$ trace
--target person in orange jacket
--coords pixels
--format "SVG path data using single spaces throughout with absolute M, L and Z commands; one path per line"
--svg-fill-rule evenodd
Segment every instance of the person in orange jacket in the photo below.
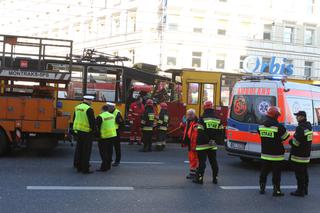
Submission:
M 198 133 L 197 131 L 198 119 L 195 113 L 195 109 L 189 109 L 187 112 L 187 116 L 185 121 L 183 121 L 180 125 L 184 130 L 182 141 L 182 147 L 186 146 L 188 147 L 188 151 L 189 165 L 190 171 L 189 175 L 187 175 L 186 179 L 193 179 L 196 177 L 196 173 L 199 163 L 198 157 L 197 155 L 196 148 Z
M 132 145 L 136 139 L 138 145 L 141 145 L 141 138 L 142 134 L 141 129 L 141 118 L 145 110 L 145 108 L 142 102 L 142 97 L 138 96 L 140 97 L 137 97 L 136 101 L 131 104 L 129 109 L 128 118 L 130 122 L 130 145 Z

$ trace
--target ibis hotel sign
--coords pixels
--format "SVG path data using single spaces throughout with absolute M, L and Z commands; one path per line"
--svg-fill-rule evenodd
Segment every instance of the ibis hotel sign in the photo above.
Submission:
M 263 62 L 262 58 L 257 56 L 249 56 L 244 59 L 243 64 L 243 71 L 249 73 L 267 73 L 281 75 L 292 75 L 294 72 L 294 68 L 293 64 L 288 64 L 288 60 L 285 58 L 276 58 L 275 56 L 271 57 L 270 61 L 268 62 Z

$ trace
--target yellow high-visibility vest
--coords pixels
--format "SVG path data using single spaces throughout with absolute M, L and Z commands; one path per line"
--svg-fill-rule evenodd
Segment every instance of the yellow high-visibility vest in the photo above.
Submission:
M 113 114 L 115 119 L 116 119 L 117 114 L 121 112 L 117 109 L 115 109 L 112 114 Z M 119 124 L 116 123 L 116 120 L 115 122 L 115 126 L 117 130 L 119 128 Z
M 91 130 L 89 122 L 87 115 L 87 110 L 91 108 L 90 106 L 84 103 L 81 103 L 75 107 L 75 117 L 73 125 L 73 130 L 75 131 L 90 132 Z
M 117 136 L 115 123 L 115 119 L 114 115 L 108 112 L 104 112 L 99 115 L 101 117 L 102 121 L 101 127 L 100 130 L 100 135 L 102 139 L 105 139 L 115 137 Z

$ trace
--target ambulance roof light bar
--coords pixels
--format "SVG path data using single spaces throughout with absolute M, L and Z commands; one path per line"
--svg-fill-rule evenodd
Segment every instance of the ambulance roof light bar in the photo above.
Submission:
M 258 75 L 254 76 L 244 76 L 243 75 L 242 80 L 250 80 L 254 81 L 267 80 L 272 80 L 285 81 L 287 77 L 288 76 L 278 75 Z

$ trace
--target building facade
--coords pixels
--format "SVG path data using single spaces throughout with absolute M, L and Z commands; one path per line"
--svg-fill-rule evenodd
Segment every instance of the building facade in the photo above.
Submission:
M 262 62 L 268 63 L 272 57 L 276 57 L 277 62 L 293 64 L 294 68 L 293 76 L 298 78 L 313 79 L 320 79 L 320 0 L 266 0 L 262 1 L 250 0 L 132 0 L 92 0 L 90 8 L 76 15 L 39 27 L 28 31 L 29 35 L 73 39 L 75 43 L 75 51 L 80 54 L 83 48 L 94 48 L 100 51 L 128 57 L 132 60 L 126 64 L 130 65 L 137 63 L 146 63 L 158 65 L 162 70 L 174 68 L 191 68 L 202 70 L 232 72 L 240 72 L 243 68 L 243 61 L 248 56 L 258 56 Z M 63 13 L 69 13 L 66 9 Z

